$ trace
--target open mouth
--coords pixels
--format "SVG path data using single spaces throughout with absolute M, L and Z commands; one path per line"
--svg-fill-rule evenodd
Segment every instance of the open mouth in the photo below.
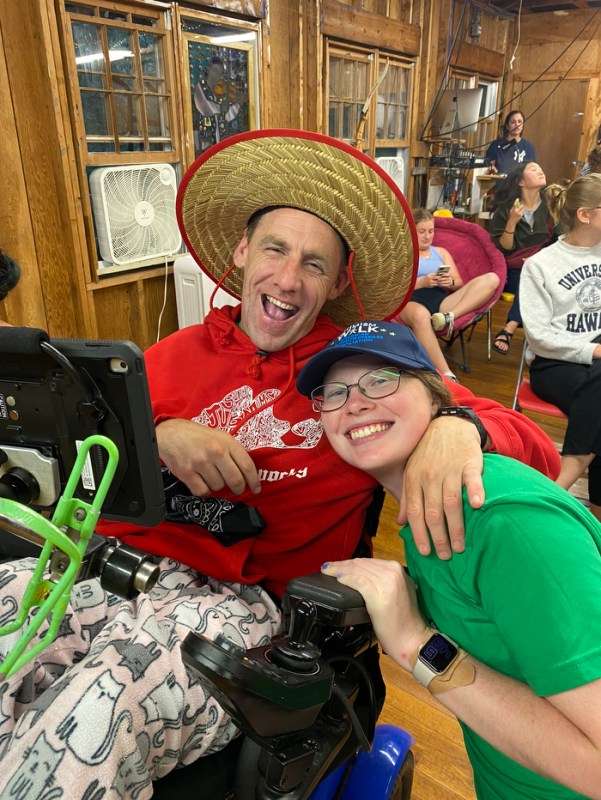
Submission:
M 377 423 L 350 430 L 347 435 L 353 441 L 367 438 L 373 435 L 387 430 L 392 427 L 392 423 Z
M 267 316 L 272 319 L 278 321 L 284 321 L 294 316 L 298 313 L 299 309 L 298 307 L 284 302 L 270 295 L 262 295 L 262 302 L 263 308 Z

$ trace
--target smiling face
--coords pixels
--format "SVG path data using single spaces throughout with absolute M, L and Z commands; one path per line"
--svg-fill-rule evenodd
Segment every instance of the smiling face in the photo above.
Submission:
M 546 183 L 546 177 L 541 167 L 536 162 L 529 162 L 524 168 L 521 179 L 519 182 L 519 186 L 524 189 L 541 189 L 545 187 Z
M 242 294 L 241 327 L 257 347 L 267 352 L 279 351 L 298 341 L 311 331 L 325 302 L 340 296 L 348 284 L 343 243 L 330 225 L 312 214 L 295 209 L 279 208 L 264 214 L 259 220 L 250 237 L 246 233 L 234 252 L 234 263 L 245 270 Z
M 330 443 L 337 454 L 346 462 L 369 473 L 396 495 L 401 482 L 404 466 L 429 424 L 437 408 L 430 391 L 419 378 L 402 374 L 398 390 L 394 394 L 378 399 L 366 398 L 355 386 L 351 389 L 349 398 L 341 409 L 321 414 L 322 425 Z M 349 385 L 357 383 L 358 379 L 371 369 L 380 369 L 389 363 L 380 358 L 361 356 L 353 356 L 336 362 L 329 370 L 323 382 L 340 382 Z
M 427 252 L 429 249 L 432 243 L 434 235 L 434 220 L 429 220 L 427 221 L 422 221 L 416 224 L 416 228 L 419 248 L 420 252 Z

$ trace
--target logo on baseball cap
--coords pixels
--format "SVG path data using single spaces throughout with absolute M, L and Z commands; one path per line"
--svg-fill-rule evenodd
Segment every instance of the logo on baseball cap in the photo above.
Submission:
M 397 323 L 378 321 L 363 321 L 349 326 L 335 339 L 330 342 L 323 350 L 310 359 L 300 372 L 297 381 L 297 389 L 303 395 L 310 396 L 312 390 L 323 383 L 327 372 L 334 363 L 349 356 L 365 354 L 379 357 L 391 364 L 404 368 L 429 371 L 438 374 L 425 350 L 409 327 Z

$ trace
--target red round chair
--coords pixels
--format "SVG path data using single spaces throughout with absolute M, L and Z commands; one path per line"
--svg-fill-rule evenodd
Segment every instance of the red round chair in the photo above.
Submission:
M 506 278 L 506 262 L 502 254 L 494 245 L 488 232 L 478 224 L 454 218 L 435 216 L 434 221 L 435 230 L 433 244 L 447 249 L 453 257 L 462 279 L 466 282 L 479 275 L 488 272 L 495 272 L 499 277 L 499 286 L 495 293 L 482 307 L 455 319 L 452 333 L 449 337 L 445 328 L 437 334 L 450 345 L 459 337 L 462 351 L 462 369 L 469 373 L 469 366 L 464 331 L 469 330 L 468 342 L 471 338 L 475 326 L 485 315 L 487 319 L 487 357 L 491 359 L 491 337 L 492 317 L 491 310 L 503 291 Z

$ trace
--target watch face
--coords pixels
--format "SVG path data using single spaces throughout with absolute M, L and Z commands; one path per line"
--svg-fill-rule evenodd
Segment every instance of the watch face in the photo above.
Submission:
M 444 672 L 457 655 L 458 651 L 457 647 L 444 636 L 440 634 L 435 633 L 422 648 L 419 654 L 419 659 L 435 672 L 440 673 Z

